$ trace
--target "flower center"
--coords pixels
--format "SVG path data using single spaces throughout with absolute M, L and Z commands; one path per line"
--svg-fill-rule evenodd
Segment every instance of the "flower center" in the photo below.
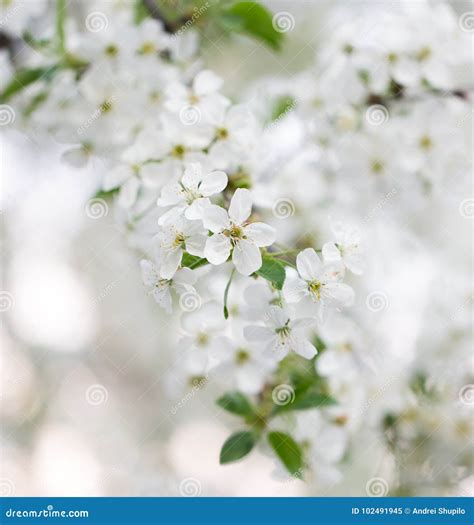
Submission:
M 206 377 L 204 376 L 193 376 L 189 378 L 189 386 L 193 387 L 194 388 L 200 388 L 204 386 L 207 381 Z
M 101 113 L 107 113 L 111 111 L 112 109 L 112 104 L 111 102 L 106 100 L 101 104 L 99 108 Z
M 112 44 L 106 46 L 104 51 L 107 56 L 111 57 L 115 57 L 118 53 L 118 48 L 116 45 Z
M 382 172 L 384 168 L 384 166 L 383 162 L 377 159 L 374 159 L 371 164 L 371 169 L 373 173 L 378 174 Z
M 216 137 L 217 139 L 224 140 L 228 138 L 229 134 L 227 129 L 225 128 L 218 128 L 216 131 Z
M 236 364 L 241 365 L 245 363 L 250 359 L 250 355 L 249 354 L 245 349 L 241 348 L 240 350 L 239 348 L 235 356 L 235 360 Z
M 420 138 L 419 145 L 421 149 L 427 150 L 431 149 L 431 148 L 433 144 L 431 139 L 428 135 L 424 135 Z
M 392 52 L 388 54 L 387 58 L 388 62 L 392 64 L 396 63 L 398 59 L 398 55 L 396 53 Z
M 275 332 L 279 335 L 281 339 L 287 338 L 290 334 L 291 330 L 289 325 L 290 319 L 288 319 L 283 327 L 276 328 Z
M 151 42 L 144 42 L 139 51 L 139 53 L 144 54 L 150 54 L 154 52 L 155 52 L 155 47 L 153 43 Z
M 178 158 L 182 158 L 185 152 L 185 147 L 182 145 L 177 145 L 172 149 L 171 154 L 172 156 Z
M 209 341 L 209 336 L 208 334 L 204 332 L 199 332 L 196 338 L 197 345 L 201 347 L 202 347 L 206 346 Z
M 180 232 L 176 234 L 173 244 L 173 248 L 184 247 L 184 244 L 186 239 L 183 233 L 181 232 Z
M 309 282 L 308 285 L 309 290 L 312 294 L 316 296 L 319 301 L 321 298 L 321 291 L 322 283 L 318 281 L 314 280 Z
M 429 59 L 432 53 L 432 52 L 430 48 L 428 47 L 424 47 L 417 53 L 416 57 L 419 61 L 423 61 Z

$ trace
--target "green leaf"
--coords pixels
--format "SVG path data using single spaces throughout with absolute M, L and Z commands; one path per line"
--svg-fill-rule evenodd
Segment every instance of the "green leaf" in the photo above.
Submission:
M 144 20 L 149 17 L 150 14 L 143 0 L 135 0 L 134 8 L 133 10 L 134 18 L 134 22 L 137 26 L 138 25 Z
M 0 95 L 0 101 L 5 102 L 15 94 L 34 82 L 42 78 L 49 81 L 59 68 L 56 64 L 52 66 L 32 69 L 25 69 L 15 72 L 13 80 L 8 84 Z
M 258 275 L 266 279 L 271 282 L 278 290 L 282 289 L 285 278 L 285 268 L 281 262 L 271 257 L 264 256 L 262 265 L 260 269 L 255 272 Z
M 224 294 L 224 318 L 227 320 L 229 316 L 228 308 L 227 306 L 229 289 L 233 279 L 235 271 L 235 267 L 232 271 L 225 289 Z
M 205 258 L 201 258 L 197 256 L 192 255 L 184 251 L 181 264 L 184 267 L 192 268 L 192 269 L 200 267 L 208 263 L 208 262 Z
M 256 437 L 252 432 L 246 431 L 241 431 L 233 434 L 225 441 L 220 452 L 220 464 L 224 464 L 236 461 L 247 455 L 253 448 L 256 442 Z
M 271 11 L 256 2 L 244 1 L 235 4 L 223 13 L 222 18 L 222 22 L 229 30 L 247 34 L 264 42 L 272 48 L 276 50 L 280 49 L 283 33 L 277 32 L 273 26 Z
M 245 417 L 249 417 L 254 415 L 254 410 L 248 398 L 239 392 L 230 392 L 225 394 L 217 400 L 217 404 L 222 408 L 227 411 L 236 415 Z
M 296 392 L 294 402 L 282 405 L 275 405 L 273 412 L 273 414 L 285 411 L 302 410 L 331 406 L 337 404 L 336 400 L 330 396 L 317 391 L 306 391 L 300 394 Z
M 282 432 L 270 432 L 268 435 L 268 440 L 271 446 L 278 457 L 291 475 L 301 477 L 301 471 L 303 467 L 303 454 L 300 447 L 291 436 Z
M 296 105 L 296 101 L 293 97 L 289 96 L 282 96 L 277 99 L 273 108 L 271 117 L 271 121 L 277 120 L 292 109 Z

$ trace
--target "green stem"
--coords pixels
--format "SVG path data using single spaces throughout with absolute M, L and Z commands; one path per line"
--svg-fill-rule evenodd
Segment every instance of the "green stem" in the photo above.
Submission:
M 56 33 L 58 52 L 61 54 L 65 54 L 66 50 L 65 41 L 65 30 L 66 6 L 66 0 L 56 0 Z
M 229 315 L 227 304 L 229 291 L 235 272 L 235 268 L 233 268 L 228 282 L 225 289 L 224 294 L 224 315 L 225 319 L 228 319 Z

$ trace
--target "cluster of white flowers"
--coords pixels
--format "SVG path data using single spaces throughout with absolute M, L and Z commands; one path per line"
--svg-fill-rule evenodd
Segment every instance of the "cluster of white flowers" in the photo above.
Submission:
M 384 213 L 393 231 L 412 213 L 457 184 L 457 194 L 467 191 L 469 139 L 466 130 L 472 95 L 468 70 L 470 40 L 446 5 L 406 7 L 375 9 L 347 22 L 338 11 L 338 27 L 317 57 L 317 65 L 294 81 L 264 82 L 252 88 L 250 97 L 235 104 L 222 93 L 224 80 L 201 64 L 197 35 L 189 28 L 172 37 L 159 21 L 148 18 L 134 25 L 130 10 L 117 5 L 104 12 L 100 31 L 68 23 L 67 51 L 60 66 L 37 52 L 25 64 L 46 70 L 39 79 L 8 100 L 18 115 L 18 121 L 40 131 L 46 130 L 67 147 L 63 159 L 80 167 L 92 156 L 103 161 L 102 193 L 114 192 L 121 219 L 132 233 L 131 241 L 141 252 L 142 280 L 157 304 L 169 314 L 180 314 L 180 332 L 173 374 L 188 389 L 210 377 L 224 388 L 251 396 L 257 417 L 241 413 L 257 428 L 261 421 L 276 429 L 295 426 L 293 433 L 306 455 L 303 467 L 313 466 L 320 483 L 335 483 L 340 478 L 336 467 L 349 448 L 352 433 L 359 432 L 367 420 L 377 431 L 389 414 L 405 414 L 412 405 L 412 378 L 403 375 L 407 363 L 393 360 L 390 348 L 384 355 L 365 352 L 366 348 L 386 344 L 371 313 L 384 309 L 388 297 L 357 278 L 366 270 L 364 243 L 379 254 L 387 237 L 374 226 L 376 216 Z M 261 107 L 284 95 L 293 101 L 270 126 Z M 290 402 L 281 403 L 271 397 L 275 387 L 289 383 Z M 280 415 L 281 404 L 292 410 L 320 408 L 302 411 L 290 422 Z M 368 294 L 353 313 L 357 286 Z M 376 363 L 387 361 L 388 374 L 373 374 Z M 418 357 L 411 356 L 413 370 Z

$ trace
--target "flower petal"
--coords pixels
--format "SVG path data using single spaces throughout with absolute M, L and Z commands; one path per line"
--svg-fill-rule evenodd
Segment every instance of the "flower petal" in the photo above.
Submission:
M 317 278 L 322 268 L 322 264 L 320 259 L 316 252 L 313 248 L 307 248 L 298 254 L 296 261 L 298 271 L 302 278 L 307 281 L 310 281 Z
M 244 228 L 245 233 L 248 238 L 255 244 L 259 247 L 268 246 L 274 243 L 276 238 L 276 230 L 272 227 L 264 223 L 259 222 L 250 224 Z
M 262 265 L 262 257 L 259 249 L 256 245 L 249 241 L 242 239 L 235 246 L 233 251 L 232 260 L 237 270 L 243 275 L 250 275 L 259 269 Z
M 119 193 L 118 203 L 121 207 L 126 208 L 131 208 L 135 204 L 140 186 L 140 183 L 137 177 L 133 176 L 126 181 L 122 186 Z
M 290 338 L 290 345 L 292 350 L 299 355 L 307 359 L 310 359 L 316 355 L 317 351 L 315 347 L 311 344 L 309 340 L 302 336 L 298 335 L 292 335 Z
M 194 80 L 193 85 L 193 89 L 197 96 L 209 94 L 217 91 L 222 86 L 223 80 L 210 70 L 203 70 L 197 74 Z
M 171 206 L 177 204 L 185 199 L 184 193 L 181 186 L 177 183 L 167 184 L 167 185 L 163 187 L 160 198 L 157 201 L 157 205 L 162 207 L 167 206 Z
M 213 171 L 203 177 L 202 181 L 199 187 L 199 191 L 201 195 L 205 197 L 213 195 L 220 192 L 224 190 L 228 183 L 228 179 L 226 173 L 222 171 Z
M 271 341 L 275 335 L 274 331 L 267 327 L 250 325 L 243 328 L 244 336 L 248 341 L 267 342 Z
M 183 250 L 180 248 L 176 249 L 170 250 L 163 250 L 161 253 L 161 266 L 160 271 L 162 278 L 167 279 L 171 279 L 176 272 L 181 262 Z
M 331 242 L 328 242 L 323 245 L 322 250 L 322 255 L 325 262 L 331 262 L 340 261 L 341 259 L 341 254 L 335 243 Z
M 205 214 L 207 209 L 211 206 L 210 200 L 207 198 L 198 198 L 189 205 L 186 209 L 185 213 L 185 217 L 190 220 L 199 220 L 203 218 Z
M 296 303 L 300 301 L 308 292 L 308 286 L 306 282 L 301 279 L 297 277 L 286 277 L 283 287 L 283 293 L 285 300 L 289 303 Z
M 229 218 L 227 211 L 223 208 L 216 205 L 212 205 L 207 208 L 205 213 L 203 217 L 203 223 L 204 227 L 214 233 L 217 233 L 222 231 L 230 226 Z
M 235 223 L 239 225 L 243 223 L 247 220 L 251 213 L 252 205 L 252 200 L 250 191 L 246 189 L 238 188 L 234 194 L 231 201 L 228 212 L 230 219 Z
M 202 166 L 198 163 L 189 163 L 186 167 L 185 171 L 181 180 L 183 184 L 186 188 L 191 189 L 197 191 L 198 186 L 202 179 Z
M 204 256 L 210 263 L 214 265 L 218 265 L 226 262 L 230 254 L 231 248 L 231 244 L 230 239 L 222 234 L 218 233 L 213 235 L 207 239 L 204 251 Z
M 344 283 L 333 281 L 327 283 L 321 287 L 321 297 L 324 304 L 337 307 L 346 307 L 351 306 L 354 302 L 354 296 L 355 298 L 354 290 L 348 285 Z

